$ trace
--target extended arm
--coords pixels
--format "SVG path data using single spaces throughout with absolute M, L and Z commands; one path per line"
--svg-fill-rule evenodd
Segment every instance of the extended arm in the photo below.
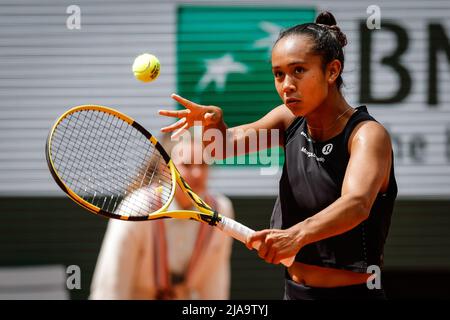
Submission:
M 197 124 L 202 125 L 204 129 L 205 145 L 214 142 L 221 146 L 223 152 L 220 154 L 215 154 L 216 158 L 225 158 L 228 156 L 226 146 L 232 144 L 234 148 L 232 155 L 239 155 L 283 144 L 282 137 L 282 133 L 293 120 L 294 116 L 284 105 L 280 105 L 272 110 L 262 118 L 252 123 L 246 124 L 232 128 L 228 128 L 223 119 L 223 112 L 219 107 L 213 106 L 203 106 L 176 95 L 171 97 L 187 109 L 181 110 L 163 110 L 159 111 L 160 115 L 179 118 L 177 122 L 161 129 L 164 132 L 174 132 L 173 137 L 175 138 L 183 133 L 184 130 Z M 209 129 L 214 129 L 214 132 L 207 133 Z M 276 137 L 276 141 L 273 141 L 272 137 Z

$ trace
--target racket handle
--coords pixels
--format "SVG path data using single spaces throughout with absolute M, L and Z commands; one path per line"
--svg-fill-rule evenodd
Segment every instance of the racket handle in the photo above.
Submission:
M 221 216 L 221 220 L 218 222 L 217 227 L 224 232 L 234 238 L 244 243 L 245 243 L 248 236 L 255 232 L 255 231 L 232 219 L 228 218 L 224 216 Z M 280 262 L 287 267 L 291 266 L 294 261 L 295 256 L 291 256 L 293 257 L 286 258 L 280 261 Z M 253 248 L 258 250 L 262 242 L 258 241 L 253 243 Z

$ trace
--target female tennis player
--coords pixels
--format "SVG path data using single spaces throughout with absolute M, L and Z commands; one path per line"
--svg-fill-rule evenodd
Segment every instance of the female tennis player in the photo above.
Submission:
M 280 130 L 280 144 L 285 150 L 285 161 L 279 185 L 279 195 L 273 210 L 270 229 L 258 231 L 246 240 L 249 249 L 254 241 L 263 242 L 258 251 L 259 256 L 267 262 L 277 264 L 284 258 L 296 255 L 295 263 L 286 270 L 285 289 L 285 299 L 328 299 L 339 298 L 386 299 L 382 288 L 367 286 L 369 266 L 383 266 L 383 250 L 397 193 L 390 136 L 384 127 L 372 117 L 364 106 L 353 108 L 347 102 L 341 92 L 344 58 L 343 49 L 347 41 L 330 12 L 323 12 L 317 17 L 316 22 L 298 25 L 281 32 L 272 50 L 272 67 L 276 89 L 283 103 L 256 122 L 233 128 L 227 128 L 222 117 L 222 110 L 214 106 L 202 106 L 176 95 L 172 97 L 187 109 L 178 111 L 161 110 L 160 115 L 181 118 L 177 122 L 160 130 L 179 132 L 189 127 L 196 121 L 201 121 L 206 128 L 220 129 L 225 140 L 226 132 L 233 137 L 235 143 L 246 136 L 235 134 L 240 130 Z

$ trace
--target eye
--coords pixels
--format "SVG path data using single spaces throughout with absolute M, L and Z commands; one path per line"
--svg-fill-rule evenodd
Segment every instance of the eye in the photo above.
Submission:
M 305 72 L 305 69 L 302 67 L 296 67 L 294 71 L 295 71 L 296 74 L 300 74 Z
M 283 76 L 283 73 L 280 71 L 274 71 L 273 73 L 275 78 L 279 78 Z

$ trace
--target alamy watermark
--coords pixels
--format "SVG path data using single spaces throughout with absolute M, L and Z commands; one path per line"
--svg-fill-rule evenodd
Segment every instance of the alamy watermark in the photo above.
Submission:
M 81 29 L 81 10 L 79 6 L 75 5 L 71 5 L 67 7 L 66 12 L 66 13 L 71 15 L 66 19 L 66 25 L 69 30 L 72 30 L 77 29 L 77 30 Z
M 66 272 L 68 276 L 66 280 L 66 285 L 67 289 L 71 290 L 76 289 L 81 289 L 81 270 L 79 266 L 77 265 L 69 265 L 66 270 Z
M 381 269 L 379 266 L 375 265 L 370 265 L 367 269 L 366 273 L 371 274 L 371 275 L 366 281 L 367 286 L 369 290 L 376 289 L 381 289 Z
M 279 130 L 275 129 L 270 130 L 264 129 L 257 130 L 253 129 L 227 131 L 226 138 L 220 130 L 211 128 L 206 130 L 184 130 L 182 134 L 172 141 L 178 142 L 171 151 L 171 157 L 175 163 L 181 161 L 185 164 L 200 164 L 204 163 L 209 165 L 213 164 L 262 165 L 259 169 L 261 175 L 274 175 L 278 173 L 280 165 L 280 156 L 279 145 L 280 135 Z M 194 123 L 195 128 L 201 128 L 200 123 Z M 246 154 L 254 154 L 250 157 L 239 157 Z M 186 153 L 191 156 L 186 157 Z
M 367 7 L 366 12 L 366 13 L 370 15 L 367 17 L 366 24 L 367 28 L 371 30 L 377 29 L 381 29 L 381 10 L 379 6 L 375 5 L 371 5 Z

